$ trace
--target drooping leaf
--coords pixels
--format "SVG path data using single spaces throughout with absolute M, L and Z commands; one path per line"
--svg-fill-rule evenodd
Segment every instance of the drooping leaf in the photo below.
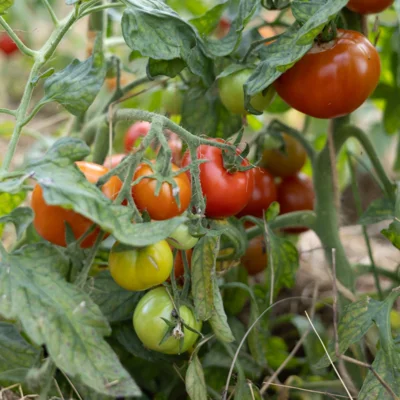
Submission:
M 112 233 L 118 241 L 127 245 L 140 246 L 145 246 L 166 238 L 182 223 L 186 221 L 186 217 L 182 216 L 164 221 L 150 222 L 136 225 L 132 223 L 132 212 L 128 207 L 115 205 L 102 194 L 101 190 L 89 182 L 74 164 L 76 160 L 82 159 L 89 151 L 88 147 L 81 140 L 70 138 L 63 138 L 55 143 L 44 158 L 31 165 L 30 170 L 34 171 L 34 175 L 42 189 L 45 201 L 51 205 L 59 205 L 67 209 L 73 210 L 98 224 L 104 231 Z
M 191 359 L 186 373 L 185 382 L 187 392 L 191 400 L 207 400 L 207 390 L 206 385 L 203 368 L 196 353 Z
M 200 77 L 206 85 L 210 85 L 213 79 L 212 74 L 211 62 L 203 52 L 201 39 L 193 27 L 185 21 L 174 11 L 170 7 L 160 0 L 130 0 L 129 5 L 124 12 L 122 20 L 122 32 L 126 43 L 133 50 L 139 51 L 143 56 L 147 56 L 155 60 L 167 60 L 182 59 L 192 73 Z
M 219 237 L 210 237 L 206 236 L 200 239 L 194 250 L 191 262 L 192 276 L 192 294 L 194 299 L 195 311 L 198 318 L 204 321 L 212 317 L 214 309 L 214 291 L 213 282 L 215 274 L 216 257 L 218 253 L 219 245 Z
M 0 15 L 4 14 L 9 8 L 13 6 L 14 2 L 14 0 L 0 0 Z
M 25 207 L 21 207 L 15 209 L 8 214 L 0 217 L 0 232 L 1 232 L 3 224 L 10 223 L 14 224 L 16 231 L 17 236 L 17 240 L 21 239 L 22 236 L 26 231 L 28 227 L 33 220 L 33 212 L 31 208 Z M 4 194 L 0 195 L 0 205 L 1 203 L 1 199 Z
M 47 350 L 55 364 L 66 373 L 81 380 L 97 392 L 117 396 L 133 396 L 141 394 L 139 388 L 121 365 L 117 357 L 102 337 L 110 334 L 110 327 L 99 309 L 86 294 L 77 287 L 65 281 L 63 276 L 69 265 L 68 260 L 57 248 L 44 244 L 28 245 L 1 260 L 0 269 L 0 313 L 3 317 L 19 320 L 24 330 L 33 342 L 38 345 L 46 345 Z
M 0 193 L 3 193 L 18 194 L 22 191 L 24 183 L 29 176 L 29 174 L 20 178 L 14 178 L 6 180 L 0 182 Z
M 224 342 L 231 342 L 235 339 L 233 335 L 230 327 L 228 323 L 227 317 L 225 312 L 221 294 L 218 286 L 218 282 L 214 276 L 213 283 L 213 288 L 214 296 L 213 294 L 214 306 L 214 311 L 212 316 L 209 321 L 214 333 L 218 339 Z
M 150 58 L 147 67 L 147 75 L 152 78 L 157 76 L 162 75 L 168 76 L 172 78 L 177 76 L 185 67 L 185 64 L 182 59 L 162 60 L 158 60 Z
M 30 369 L 36 365 L 39 365 L 41 356 L 41 349 L 30 344 L 23 338 L 18 330 L 13 324 L 5 322 L 0 322 L 0 383 L 5 386 L 14 383 L 20 383 L 24 382 L 27 374 Z
M 363 225 L 368 225 L 376 223 L 385 220 L 394 218 L 394 209 L 395 205 L 393 201 L 387 198 L 384 198 L 373 201 L 368 208 L 363 214 L 360 218 L 359 223 Z
M 104 315 L 110 323 L 131 319 L 136 305 L 142 296 L 142 292 L 131 292 L 123 289 L 115 283 L 109 271 L 102 271 L 93 279 L 88 281 L 86 286 L 88 292 L 95 303 L 97 304 Z
M 82 62 L 75 60 L 63 70 L 54 74 L 46 80 L 44 85 L 45 95 L 43 102 L 55 101 L 62 105 L 72 114 L 78 116 L 85 112 L 93 102 L 101 88 L 105 80 L 107 69 L 100 38 L 98 38 L 95 43 L 93 53 L 86 61 Z

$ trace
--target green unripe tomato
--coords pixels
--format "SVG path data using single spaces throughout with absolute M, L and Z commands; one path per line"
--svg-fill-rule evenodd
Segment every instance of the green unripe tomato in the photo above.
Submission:
M 227 109 L 233 113 L 242 115 L 247 114 L 247 110 L 245 109 L 244 98 L 244 85 L 252 73 L 251 69 L 245 69 L 219 79 L 219 89 L 221 101 Z M 275 89 L 271 86 L 261 92 L 253 96 L 250 103 L 252 107 L 259 111 L 263 111 L 270 105 L 274 98 L 275 94 Z
M 175 86 L 170 85 L 163 91 L 162 100 L 162 104 L 164 109 L 167 114 L 172 115 L 180 115 L 182 111 L 183 99 L 183 93 Z
M 189 231 L 189 227 L 185 224 L 181 224 L 167 239 L 168 243 L 175 248 L 181 250 L 188 250 L 193 248 L 197 243 L 199 239 L 191 235 Z
M 136 307 L 133 318 L 133 326 L 138 337 L 146 348 L 166 354 L 179 354 L 187 351 L 194 345 L 198 338 L 197 334 L 181 326 L 184 335 L 182 348 L 180 348 L 180 340 L 172 336 L 161 344 L 160 343 L 168 330 L 168 326 L 162 318 L 174 322 L 172 314 L 174 310 L 173 304 L 169 295 L 164 287 L 159 287 L 150 291 L 141 299 Z M 187 306 L 180 306 L 179 313 L 185 324 L 198 331 L 202 329 L 202 321 L 197 321 L 192 311 Z

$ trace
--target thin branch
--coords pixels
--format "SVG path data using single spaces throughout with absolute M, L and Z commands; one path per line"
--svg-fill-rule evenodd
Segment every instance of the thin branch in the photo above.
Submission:
M 69 377 L 60 369 L 60 371 L 64 376 L 77 396 L 79 400 L 83 400 L 78 391 L 71 381 Z
M 255 41 L 251 44 L 247 52 L 243 58 L 242 63 L 246 63 L 247 60 L 250 55 L 255 49 L 261 45 L 272 42 L 278 39 L 281 35 L 282 34 L 278 34 L 278 35 L 273 36 Z
M 0 108 L 0 113 L 7 114 L 7 115 L 16 116 L 16 111 L 4 108 Z
M 284 388 L 306 392 L 311 393 L 324 395 L 333 398 L 343 398 L 347 399 L 348 397 L 346 396 L 319 391 L 308 389 L 282 384 L 271 383 L 270 385 Z
M 311 325 L 321 344 L 333 368 L 335 372 L 342 384 L 349 398 L 353 400 L 353 398 L 346 385 L 340 375 L 328 351 L 327 350 L 325 345 L 317 330 L 315 328 L 307 312 L 305 310 L 305 314 Z
M 90 14 L 100 11 L 108 9 L 122 8 L 126 6 L 123 4 L 113 4 L 107 3 L 109 4 L 105 4 L 93 7 L 88 9 L 79 15 L 79 18 L 82 18 Z
M 328 139 L 328 144 L 330 161 L 333 186 L 333 190 L 335 203 L 336 212 L 340 213 L 340 197 L 339 190 L 338 175 L 336 163 L 336 157 L 335 146 L 333 137 L 335 132 L 334 131 L 334 120 L 329 120 Z
M 0 16 L 0 24 L 5 30 L 11 38 L 15 43 L 21 52 L 30 57 L 35 57 L 37 53 L 33 50 L 27 47 L 21 40 L 9 25 L 4 19 L 4 18 Z
M 43 3 L 47 9 L 50 15 L 52 21 L 57 28 L 59 25 L 59 21 L 51 5 L 48 0 L 42 0 Z

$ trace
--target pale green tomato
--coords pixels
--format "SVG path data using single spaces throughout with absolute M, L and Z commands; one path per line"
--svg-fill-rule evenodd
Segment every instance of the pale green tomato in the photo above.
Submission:
M 188 226 L 185 224 L 181 224 L 167 239 L 168 243 L 175 248 L 181 250 L 188 250 L 193 248 L 197 243 L 199 239 L 194 237 L 190 234 Z

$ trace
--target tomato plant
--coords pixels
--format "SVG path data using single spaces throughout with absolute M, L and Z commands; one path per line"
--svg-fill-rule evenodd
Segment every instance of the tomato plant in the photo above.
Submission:
M 265 212 L 273 202 L 277 200 L 277 191 L 275 183 L 274 178 L 268 170 L 261 168 L 255 168 L 252 170 L 254 177 L 254 186 L 249 200 L 245 208 L 237 215 L 240 216 L 249 215 L 261 218 Z
M 118 243 L 114 245 L 111 251 L 109 259 L 109 266 L 111 274 L 116 283 L 127 290 L 136 291 L 142 291 L 161 284 L 166 281 L 172 271 L 173 263 L 173 257 L 170 247 L 166 241 L 161 241 L 152 245 L 139 248 L 128 249 L 124 246 Z
M 381 65 L 379 55 L 377 51 L 367 38 L 358 32 L 346 30 L 338 30 L 337 38 L 327 43 L 317 44 L 298 62 L 278 79 L 275 83 L 276 92 L 292 107 L 308 115 L 318 118 L 334 118 L 349 114 L 359 108 L 372 93 L 378 84 L 381 70 Z
M 364 14 L 372 14 L 379 13 L 390 7 L 393 4 L 394 0 L 350 0 L 347 5 L 349 9 L 357 13 Z
M 205 212 L 208 217 L 215 218 L 224 218 L 238 214 L 248 203 L 252 195 L 254 184 L 254 177 L 251 171 L 235 172 L 231 173 L 224 168 L 223 155 L 221 150 L 215 147 L 204 145 L 197 148 L 197 157 L 201 160 L 208 161 L 200 165 L 200 177 L 202 193 L 206 199 L 207 203 Z M 186 166 L 191 163 L 191 157 L 189 152 L 185 152 L 181 165 Z M 246 167 L 249 165 L 248 161 L 245 158 L 240 165 Z M 240 150 L 236 152 L 240 155 Z
M 245 69 L 219 79 L 219 91 L 222 102 L 228 110 L 235 114 L 239 114 L 243 115 L 247 113 L 244 101 L 244 91 L 243 87 L 251 74 L 251 70 Z M 270 87 L 252 97 L 251 104 L 256 110 L 264 111 L 272 101 L 275 95 L 275 91 L 273 87 Z
M 148 177 L 153 175 L 154 172 L 152 167 L 143 163 L 137 169 L 134 176 L 134 180 L 142 179 L 132 187 L 132 195 L 139 209 L 143 211 L 147 211 L 152 219 L 159 220 L 168 219 L 181 214 L 187 209 L 190 203 L 191 195 L 191 189 L 190 182 L 186 174 L 182 173 L 178 175 L 174 178 L 175 187 L 168 183 L 163 183 L 158 195 L 155 193 L 157 182 L 156 180 Z M 172 171 L 179 171 L 178 167 L 172 164 Z M 174 195 L 174 191 L 179 198 L 180 204 L 178 205 L 177 200 Z
M 149 292 L 141 299 L 136 308 L 133 318 L 133 322 L 134 328 L 139 338 L 146 348 L 168 354 L 180 354 L 185 352 L 191 348 L 198 338 L 198 334 L 184 327 L 182 323 L 197 331 L 201 331 L 202 323 L 196 319 L 192 311 L 186 306 L 179 307 L 179 315 L 181 322 L 177 319 L 176 315 L 178 312 L 174 309 L 174 305 L 170 296 L 167 292 L 165 288 L 160 287 Z M 163 341 L 168 330 L 168 326 L 165 321 L 176 322 L 178 327 L 178 332 L 174 331 Z
M 47 204 L 43 195 L 43 191 L 39 183 L 34 188 L 32 195 L 31 205 L 35 215 L 34 221 L 34 225 L 38 233 L 45 239 L 52 243 L 62 246 L 66 246 L 66 223 L 70 227 L 75 238 L 78 239 L 88 231 L 94 223 L 91 220 L 73 211 L 57 206 Z M 104 175 L 109 171 L 108 168 L 89 162 L 76 162 L 77 166 L 85 176 L 88 181 L 94 184 Z M 113 176 L 102 188 L 103 195 L 114 201 L 122 187 L 122 181 L 117 177 Z M 82 247 L 87 248 L 92 246 L 99 234 L 99 228 L 96 228 L 93 232 L 86 237 L 81 244 Z
M 297 140 L 286 134 L 282 135 L 284 143 L 283 148 L 264 149 L 261 164 L 266 169 L 276 176 L 281 177 L 288 177 L 294 175 L 302 169 L 306 161 L 307 155 L 305 150 Z

